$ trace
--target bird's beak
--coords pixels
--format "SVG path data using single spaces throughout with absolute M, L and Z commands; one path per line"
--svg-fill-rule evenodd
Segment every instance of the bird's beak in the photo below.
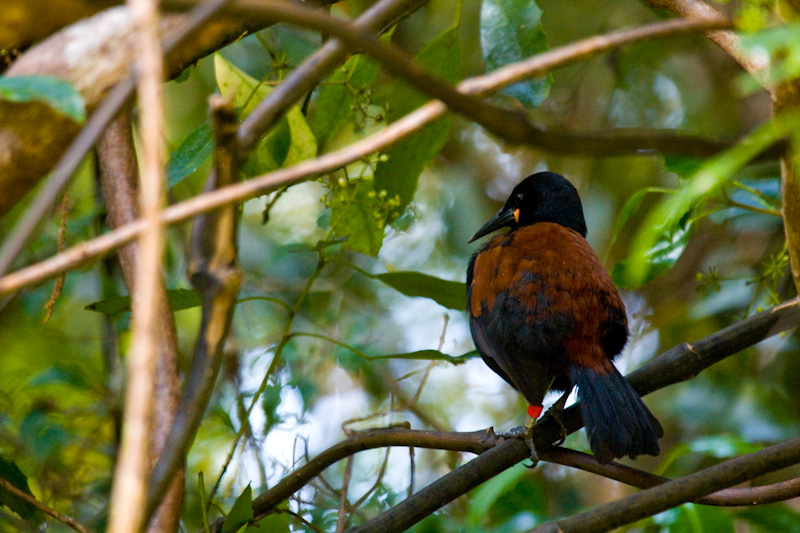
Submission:
M 504 207 L 485 224 L 477 232 L 471 239 L 470 243 L 498 229 L 509 226 L 514 223 L 518 222 L 519 210 L 513 210 L 507 207 Z

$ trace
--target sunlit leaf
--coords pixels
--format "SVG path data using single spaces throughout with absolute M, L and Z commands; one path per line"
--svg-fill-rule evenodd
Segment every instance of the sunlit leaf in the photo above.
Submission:
M 641 285 L 648 283 L 658 276 L 668 271 L 680 257 L 688 244 L 692 222 L 691 217 L 693 210 L 689 210 L 671 227 L 662 227 L 657 242 L 640 256 L 635 257 L 631 256 L 617 264 L 612 273 L 612 279 L 618 285 L 625 288 L 634 289 Z M 646 263 L 645 277 L 635 282 L 630 272 L 630 264 L 637 261 Z
M 191 289 L 167 290 L 167 297 L 171 311 L 177 311 L 200 306 L 202 302 L 198 293 Z M 130 311 L 131 309 L 131 300 L 129 296 L 108 299 L 96 302 L 86 306 L 85 309 L 102 313 L 111 316 Z
M 698 505 L 688 503 L 659 514 L 653 517 L 653 522 L 672 531 L 702 532 L 709 531 L 724 533 L 735 533 L 734 522 L 731 514 L 717 507 Z
M 236 500 L 233 506 L 227 516 L 224 524 L 220 533 L 235 533 L 252 521 L 254 517 L 254 513 L 252 505 L 252 491 L 249 483 L 248 485 Z
M 445 361 L 455 365 L 459 365 L 464 363 L 471 359 L 479 356 L 478 352 L 474 350 L 459 356 L 452 356 L 443 353 L 437 350 L 420 350 L 414 352 L 386 355 L 374 356 L 369 359 L 372 360 L 395 359 L 415 360 L 438 361 Z
M 467 517 L 468 523 L 473 530 L 483 524 L 484 524 L 491 510 L 502 495 L 516 486 L 522 478 L 530 476 L 528 470 L 520 464 L 519 464 L 502 472 L 489 480 L 473 491 L 470 498 L 469 513 Z
M 41 511 L 34 506 L 19 497 L 0 487 L 0 505 L 5 506 L 25 520 L 34 527 L 41 527 L 44 523 L 44 516 Z M 0 477 L 2 478 L 21 491 L 33 497 L 33 495 L 28 485 L 27 478 L 14 462 L 5 459 L 0 456 Z
M 375 191 L 386 191 L 388 198 L 399 197 L 399 203 L 391 214 L 392 218 L 400 214 L 413 198 L 416 191 L 419 177 L 423 170 L 441 150 L 449 138 L 451 118 L 447 116 L 428 125 L 424 130 L 396 144 L 385 153 L 387 159 L 380 161 L 375 172 L 374 187 Z M 453 27 L 441 34 L 429 44 L 416 56 L 415 61 L 433 73 L 450 82 L 454 82 L 460 77 L 460 60 L 458 27 Z M 430 99 L 406 84 L 399 81 L 388 102 L 388 118 L 391 122 L 407 114 Z
M 62 79 L 50 76 L 28 76 L 8 77 L 0 76 L 0 100 L 5 100 L 13 102 L 24 102 L 37 101 L 45 103 L 57 111 L 71 118 L 75 121 L 82 124 L 86 121 L 86 112 L 85 105 L 82 95 L 70 84 Z
M 715 194 L 720 186 L 726 183 L 741 168 L 776 140 L 786 135 L 800 124 L 800 115 L 787 113 L 760 127 L 732 148 L 704 163 L 694 175 L 686 181 L 679 193 L 671 196 L 651 210 L 633 242 L 631 253 L 625 265 L 625 274 L 614 279 L 623 279 L 626 287 L 638 287 L 653 278 L 652 262 L 655 255 L 660 254 L 666 259 L 672 255 L 678 247 L 679 241 L 683 239 L 681 222 L 699 201 Z M 664 239 L 665 234 L 670 240 Z
M 278 168 L 291 166 L 301 161 L 315 157 L 317 152 L 317 142 L 299 107 L 294 105 L 279 122 L 259 142 L 243 170 L 246 176 L 252 176 L 269 172 Z M 214 60 L 217 83 L 222 96 L 231 98 L 234 106 L 239 109 L 242 117 L 247 116 L 266 96 L 272 92 L 272 88 L 257 81 L 228 61 L 219 54 L 215 54 Z
M 548 49 L 541 23 L 542 11 L 533 0 L 484 0 L 481 4 L 481 22 L 480 29 L 484 60 L 490 70 L 523 60 Z M 547 97 L 552 83 L 552 76 L 548 74 L 542 78 L 525 80 L 505 88 L 502 92 L 515 98 L 527 108 L 537 108 Z
M 166 168 L 168 187 L 172 187 L 197 170 L 212 154 L 214 145 L 213 133 L 210 121 L 207 120 L 188 135 L 184 140 L 170 155 Z
M 380 64 L 360 54 L 353 56 L 329 78 L 320 88 L 317 96 L 309 110 L 308 122 L 320 147 L 324 145 L 334 131 L 353 113 L 351 107 L 355 97 L 354 91 L 363 91 L 370 87 L 375 80 L 380 70 Z

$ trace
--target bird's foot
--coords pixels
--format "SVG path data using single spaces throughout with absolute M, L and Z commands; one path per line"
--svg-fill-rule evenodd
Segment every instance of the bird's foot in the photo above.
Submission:
M 549 416 L 558 424 L 560 429 L 559 433 L 560 438 L 554 445 L 559 445 L 563 444 L 568 434 L 568 431 L 563 421 L 563 412 L 566 402 L 571 390 L 568 390 L 546 411 L 545 416 Z
M 533 439 L 533 430 L 536 420 L 529 417 L 525 424 L 524 440 L 529 449 L 530 453 L 531 465 L 523 465 L 527 468 L 532 469 L 538 465 L 539 457 Z
M 503 438 L 508 439 L 515 438 L 519 439 L 520 438 L 525 438 L 526 430 L 525 426 L 519 426 L 512 428 L 508 431 L 504 432 L 500 432 L 495 435 L 499 438 Z

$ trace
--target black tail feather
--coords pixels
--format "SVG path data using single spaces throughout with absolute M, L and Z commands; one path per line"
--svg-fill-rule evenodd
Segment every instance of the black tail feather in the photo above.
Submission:
M 599 462 L 604 464 L 616 458 L 627 456 L 634 458 L 641 454 L 658 455 L 660 451 L 658 439 L 663 436 L 663 429 L 659 423 L 627 381 L 613 366 L 600 370 L 576 365 L 571 368 L 571 378 L 578 387 L 581 411 L 592 451 Z

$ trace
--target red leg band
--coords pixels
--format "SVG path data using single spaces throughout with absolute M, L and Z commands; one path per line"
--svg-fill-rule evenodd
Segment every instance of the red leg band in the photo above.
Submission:
M 543 406 L 537 406 L 529 405 L 528 409 L 527 410 L 527 414 L 534 419 L 536 419 L 540 416 L 543 409 Z

